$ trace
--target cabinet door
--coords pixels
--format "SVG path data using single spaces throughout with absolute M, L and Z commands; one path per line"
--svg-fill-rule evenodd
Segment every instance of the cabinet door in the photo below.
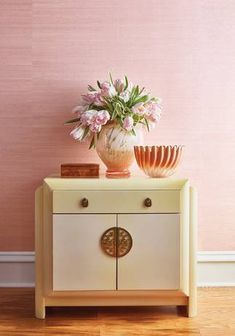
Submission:
M 112 290 L 116 289 L 116 262 L 115 258 L 111 258 L 103 253 L 100 244 L 100 239 L 104 231 L 113 226 L 116 226 L 116 215 L 98 215 L 80 214 L 76 215 L 68 214 L 55 214 L 53 217 L 53 290 Z
M 143 290 L 166 289 L 178 289 L 180 278 L 180 214 L 131 214 L 129 215 L 118 215 L 118 226 L 123 228 L 129 232 L 132 238 L 132 247 L 128 254 L 118 259 L 118 289 L 123 290 L 138 289 Z

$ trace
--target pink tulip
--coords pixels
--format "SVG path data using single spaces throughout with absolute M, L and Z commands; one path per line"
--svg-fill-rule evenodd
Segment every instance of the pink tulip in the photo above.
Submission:
M 153 100 L 150 101 L 146 103 L 145 104 L 146 109 L 151 110 L 158 111 L 162 109 L 162 107 L 159 99 L 159 101 L 151 101 Z
M 87 126 L 92 125 L 95 120 L 97 113 L 97 111 L 95 110 L 88 110 L 86 111 L 81 115 L 80 120 L 82 124 L 82 125 Z
M 86 107 L 84 106 L 75 106 L 72 111 L 72 113 L 77 115 L 77 117 L 80 117 L 82 113 L 84 113 L 86 111 Z
M 112 97 L 116 95 L 117 93 L 114 86 L 108 82 L 106 81 L 101 84 L 101 96 L 106 97 Z
M 98 106 L 102 106 L 103 104 L 101 93 L 97 92 L 93 91 L 95 92 L 90 92 L 84 95 L 82 95 L 83 100 L 85 104 L 90 105 L 90 104 L 94 104 Z
M 146 116 L 146 120 L 147 119 L 153 122 L 158 122 L 160 120 L 161 116 L 161 114 L 159 112 L 155 111 L 151 111 L 151 113 L 150 113 Z
M 146 113 L 146 109 L 144 104 L 142 103 L 138 103 L 132 107 L 132 112 L 135 114 L 140 115 L 144 115 Z
M 98 111 L 95 119 L 95 123 L 99 125 L 105 125 L 107 123 L 110 118 L 110 114 L 107 112 L 109 111 L 103 110 L 99 111 Z
M 151 101 L 145 104 L 146 111 L 145 116 L 148 120 L 149 120 L 153 122 L 158 122 L 160 120 L 161 116 L 161 107 L 158 103 L 154 101 Z
M 84 103 L 89 105 L 93 103 L 94 103 L 94 102 L 96 98 L 96 94 L 98 93 L 94 92 L 89 92 L 89 93 L 82 95 L 82 96 Z
M 102 99 L 102 97 L 101 93 L 96 93 L 94 102 L 92 103 L 95 104 L 97 106 L 103 106 L 104 102 Z
M 95 123 L 91 124 L 89 128 L 91 132 L 96 133 L 100 132 L 102 126 Z
M 131 116 L 127 116 L 127 118 L 126 116 L 123 122 L 123 128 L 127 130 L 127 131 L 131 131 L 133 128 L 134 121 L 132 117 Z
M 124 91 L 125 83 L 125 81 L 121 79 L 116 79 L 114 82 L 114 86 L 117 92 L 120 93 Z

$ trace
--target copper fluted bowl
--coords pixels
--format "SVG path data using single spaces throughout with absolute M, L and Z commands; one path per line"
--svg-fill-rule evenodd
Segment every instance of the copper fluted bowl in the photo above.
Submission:
M 179 146 L 175 145 L 176 146 L 134 146 L 134 151 L 136 160 L 139 167 L 143 170 L 145 174 L 151 177 L 168 177 L 174 173 L 181 159 L 182 152 L 183 146 Z

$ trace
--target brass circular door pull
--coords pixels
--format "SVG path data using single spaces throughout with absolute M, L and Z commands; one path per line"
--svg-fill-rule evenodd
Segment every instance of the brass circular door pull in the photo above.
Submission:
M 104 253 L 105 253 L 110 256 L 115 257 L 122 257 L 126 255 L 131 250 L 132 246 L 132 238 L 129 232 L 121 227 L 117 228 L 118 227 L 114 227 L 110 228 L 104 232 L 101 238 L 101 247 Z
M 144 201 L 144 205 L 147 207 L 151 207 L 152 205 L 152 200 L 150 198 L 146 198 Z
M 87 198 L 83 198 L 81 201 L 82 208 L 83 207 L 85 207 L 83 208 L 88 207 L 89 203 L 89 202 Z

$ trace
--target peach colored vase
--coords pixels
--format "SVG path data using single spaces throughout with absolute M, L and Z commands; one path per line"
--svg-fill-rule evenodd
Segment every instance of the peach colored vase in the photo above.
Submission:
M 107 168 L 106 172 L 106 176 L 114 178 L 117 177 L 127 177 L 131 175 L 129 169 L 132 164 L 134 160 L 134 146 L 137 145 L 142 144 L 142 128 L 139 126 L 135 128 L 136 135 L 123 129 L 119 124 L 115 123 L 110 123 L 104 126 L 103 126 L 96 144 L 96 150 L 99 156 Z

